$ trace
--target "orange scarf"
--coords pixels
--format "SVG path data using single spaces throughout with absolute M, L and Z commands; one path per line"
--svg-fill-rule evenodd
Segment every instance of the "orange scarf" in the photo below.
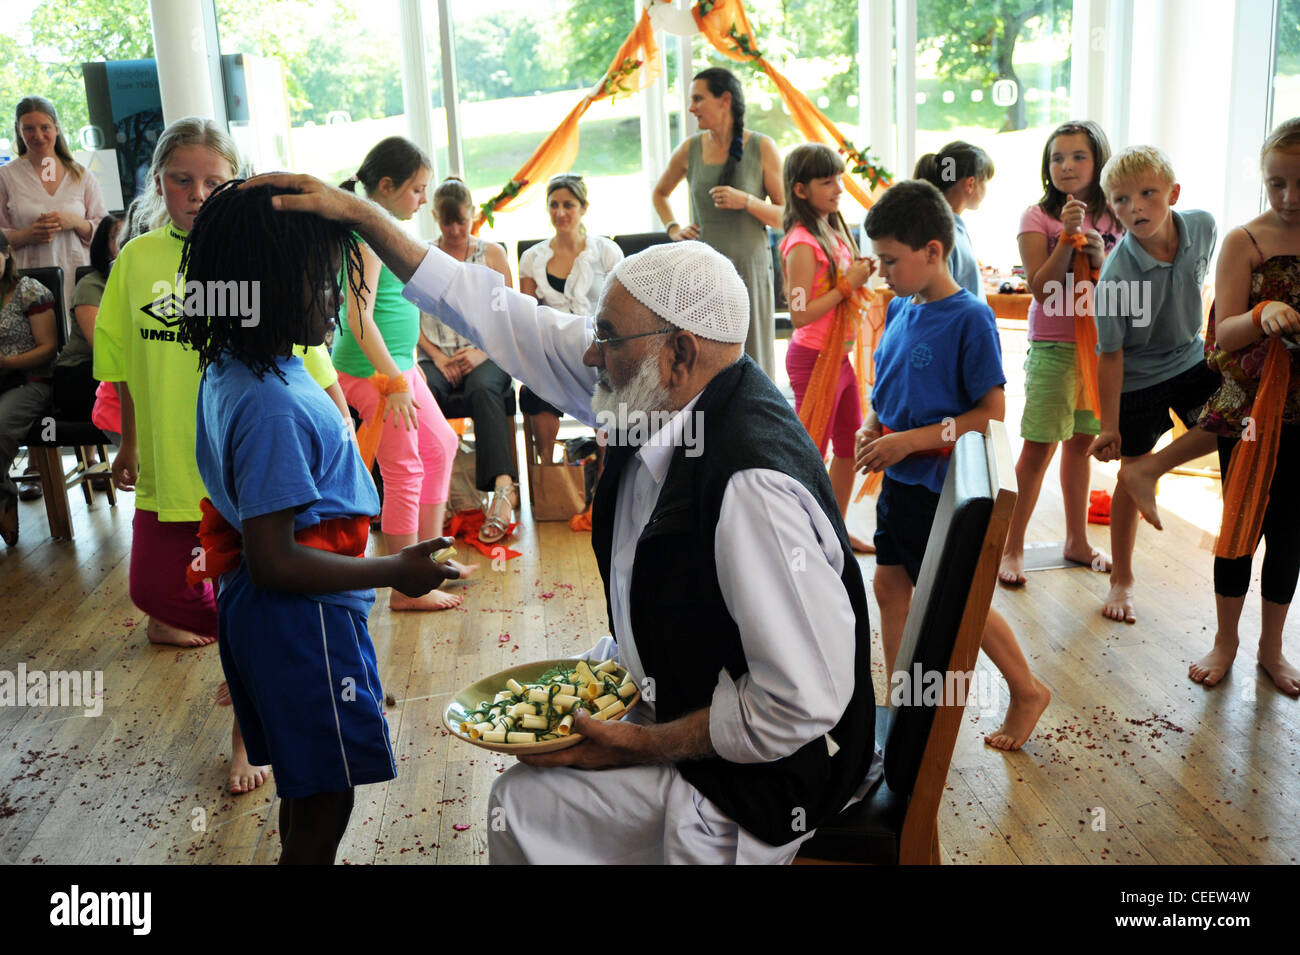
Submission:
M 379 400 L 373 415 L 358 428 L 356 434 L 358 447 L 367 470 L 372 468 L 382 434 L 382 427 L 387 410 L 387 400 L 390 395 L 410 391 L 410 384 L 403 374 L 391 379 L 382 373 L 376 372 L 368 379 L 379 395 Z
M 870 324 L 871 294 L 864 288 L 857 288 L 835 307 L 835 314 L 816 360 L 798 416 L 817 447 L 822 448 L 834 408 L 841 363 L 844 353 L 844 341 L 853 330 L 859 400 L 864 394 L 867 372 L 863 358 L 866 348 L 863 337 L 870 334 L 874 342 L 876 331 Z
M 1253 554 L 1259 540 L 1275 466 L 1284 407 L 1290 379 L 1290 357 L 1283 341 L 1275 337 L 1270 343 L 1256 396 L 1250 412 L 1254 430 L 1254 440 L 1244 435 L 1232 452 L 1223 490 L 1224 503 L 1221 527 L 1214 556 L 1230 559 Z
M 202 549 L 202 568 L 196 568 L 192 562 L 186 572 L 187 582 L 194 587 L 207 578 L 216 579 L 225 573 L 237 569 L 242 559 L 242 536 L 222 515 L 207 497 L 200 501 L 201 519 L 198 535 Z M 295 532 L 295 540 L 301 545 L 353 557 L 364 556 L 368 538 L 370 517 L 333 518 Z
M 1098 335 L 1093 306 L 1094 286 L 1100 271 L 1093 268 L 1086 250 L 1087 239 L 1081 232 L 1070 235 L 1062 234 L 1061 240 L 1074 246 L 1075 250 L 1072 266 L 1076 299 L 1073 303 L 1076 356 L 1076 375 L 1079 382 L 1077 408 L 1090 411 L 1099 418 L 1101 405 L 1099 396 L 1097 351 Z

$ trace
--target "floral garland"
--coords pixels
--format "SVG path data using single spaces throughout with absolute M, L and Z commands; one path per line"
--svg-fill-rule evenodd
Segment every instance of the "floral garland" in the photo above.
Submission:
M 512 180 L 495 196 L 479 206 L 481 215 L 485 218 L 490 227 L 494 225 L 494 214 L 498 204 L 514 197 L 527 185 L 528 179 Z
M 602 87 L 603 94 L 609 96 L 612 102 L 619 94 L 628 95 L 637 91 L 627 82 L 643 64 L 643 61 L 635 59 L 629 56 L 624 58 L 622 62 L 608 73 Z
M 887 187 L 893 183 L 892 175 L 882 168 L 879 161 L 869 150 L 861 151 L 857 150 L 851 142 L 845 138 L 839 152 L 847 158 L 849 171 L 872 184 L 873 189 Z

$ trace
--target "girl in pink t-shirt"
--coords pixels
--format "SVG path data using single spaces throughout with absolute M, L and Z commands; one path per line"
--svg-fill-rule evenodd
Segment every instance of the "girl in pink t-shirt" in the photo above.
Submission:
M 1060 474 L 1066 521 L 1065 558 L 1109 573 L 1110 556 L 1090 545 L 1087 537 L 1090 473 L 1088 449 L 1100 425 L 1094 413 L 1077 405 L 1083 389 L 1075 370 L 1074 298 L 1067 280 L 1076 249 L 1063 235 L 1083 234 L 1094 270 L 1098 268 L 1123 231 L 1106 202 L 1099 176 L 1111 153 L 1104 132 L 1092 121 L 1062 123 L 1048 138 L 1042 157 L 1043 198 L 1023 214 L 1018 239 L 1026 279 L 1033 296 L 1028 316 L 1029 351 L 1025 366 L 1025 408 L 1021 425 L 1023 447 L 1016 469 L 1019 493 L 1004 548 L 999 577 L 1007 585 L 1024 585 L 1024 537 L 1047 469 L 1059 442 L 1062 447 Z
M 847 350 L 854 336 L 843 342 L 827 342 L 837 307 L 866 283 L 875 270 L 874 261 L 857 257 L 857 248 L 838 209 L 842 190 L 843 159 L 833 150 L 821 144 L 805 144 L 793 149 L 784 162 L 786 203 L 783 224 L 786 234 L 780 247 L 784 265 L 786 290 L 794 332 L 786 357 L 786 367 L 799 411 L 802 406 L 818 357 L 824 349 L 833 348 L 840 354 L 841 363 L 829 428 L 819 450 L 824 456 L 828 437 L 833 451 L 828 477 L 842 514 L 846 515 L 854 478 L 854 439 L 862 419 L 862 398 Z M 869 554 L 874 548 L 850 534 L 853 550 Z

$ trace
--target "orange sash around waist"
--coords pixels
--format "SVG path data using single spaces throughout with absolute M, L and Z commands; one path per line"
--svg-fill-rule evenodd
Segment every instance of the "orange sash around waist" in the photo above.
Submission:
M 222 515 L 207 497 L 200 501 L 201 519 L 198 535 L 203 553 L 187 569 L 186 575 L 189 585 L 194 586 L 209 578 L 216 579 L 225 573 L 237 569 L 242 558 L 242 536 Z M 368 539 L 370 517 L 364 516 L 328 519 L 318 524 L 296 531 L 294 537 L 298 544 L 352 557 L 360 557 L 364 555 Z

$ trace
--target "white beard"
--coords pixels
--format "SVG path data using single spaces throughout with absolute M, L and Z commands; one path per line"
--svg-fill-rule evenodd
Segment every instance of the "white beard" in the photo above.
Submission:
M 649 354 L 643 361 L 630 381 L 622 388 L 615 388 L 609 383 L 604 370 L 600 372 L 592 399 L 591 408 L 598 421 L 645 421 L 657 412 L 662 413 L 668 410 L 671 394 L 660 378 L 657 354 Z

